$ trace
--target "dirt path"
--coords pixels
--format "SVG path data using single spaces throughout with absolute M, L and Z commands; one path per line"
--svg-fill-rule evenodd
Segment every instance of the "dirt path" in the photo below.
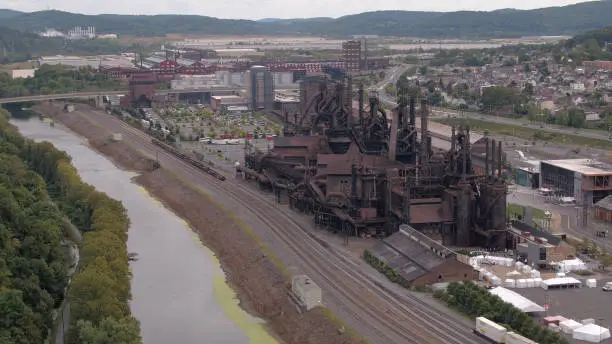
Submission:
M 143 186 L 154 196 L 191 225 L 199 234 L 205 245 L 214 251 L 227 275 L 227 279 L 240 297 L 242 307 L 250 313 L 266 320 L 272 333 L 286 343 L 305 344 L 340 344 L 357 343 L 357 341 L 339 333 L 337 328 L 323 312 L 317 310 L 299 315 L 288 299 L 289 283 L 287 278 L 258 245 L 238 224 L 207 195 L 189 186 L 164 169 L 154 169 L 154 161 L 145 157 L 123 142 L 115 142 L 111 143 L 107 141 L 108 131 L 98 127 L 80 116 L 57 116 L 65 113 L 58 108 L 44 103 L 39 109 L 76 133 L 88 139 L 93 148 L 108 157 L 123 169 L 141 172 L 135 181 Z

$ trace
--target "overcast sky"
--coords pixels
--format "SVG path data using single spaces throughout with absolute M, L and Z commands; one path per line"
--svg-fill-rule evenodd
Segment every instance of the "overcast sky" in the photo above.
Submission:
M 243 19 L 327 17 L 335 17 L 369 11 L 384 10 L 445 11 L 468 10 L 492 10 L 504 8 L 530 9 L 571 4 L 586 1 L 576 0 L 431 0 L 427 1 L 383 0 L 372 1 L 362 0 L 219 0 L 103 0 L 0 0 L 0 8 L 7 8 L 24 11 L 33 11 L 51 9 L 88 14 L 110 13 L 125 14 L 197 14 L 222 18 Z

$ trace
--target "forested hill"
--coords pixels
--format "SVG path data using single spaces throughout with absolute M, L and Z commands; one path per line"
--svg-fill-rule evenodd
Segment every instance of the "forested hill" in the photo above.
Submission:
M 126 35 L 157 36 L 169 33 L 186 34 L 308 34 L 341 36 L 363 34 L 390 36 L 469 38 L 513 37 L 543 35 L 570 35 L 603 27 L 609 25 L 612 11 L 612 1 L 595 1 L 560 7 L 552 7 L 533 10 L 520 10 L 506 9 L 488 12 L 463 11 L 451 12 L 379 11 L 345 16 L 336 19 L 326 18 L 265 20 L 261 21 L 220 19 L 206 16 L 180 15 L 134 16 L 108 14 L 92 16 L 56 11 L 46 11 L 16 14 L 9 11 L 0 11 L 3 25 L 23 31 L 35 31 L 50 28 L 61 30 L 67 30 L 75 26 L 95 26 L 98 32 L 114 33 Z

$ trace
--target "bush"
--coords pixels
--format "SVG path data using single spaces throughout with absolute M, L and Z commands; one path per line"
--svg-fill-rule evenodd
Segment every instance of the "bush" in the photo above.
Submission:
M 369 251 L 365 250 L 364 253 L 364 260 L 378 271 L 382 273 L 392 282 L 397 283 L 406 288 L 410 288 L 411 286 L 409 282 L 402 277 L 393 269 L 380 260 L 375 256 L 370 253 Z

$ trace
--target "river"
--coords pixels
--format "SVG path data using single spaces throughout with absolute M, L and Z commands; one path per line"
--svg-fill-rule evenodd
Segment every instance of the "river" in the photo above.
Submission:
M 225 284 L 225 276 L 212 252 L 202 245 L 198 237 L 185 222 L 151 197 L 145 189 L 130 181 L 136 174 L 121 170 L 110 161 L 88 147 L 84 139 L 68 131 L 60 125 L 53 127 L 37 119 L 12 121 L 24 136 L 39 141 L 48 141 L 69 154 L 82 179 L 113 198 L 121 200 L 127 209 L 131 222 L 128 243 L 128 252 L 137 254 L 137 260 L 131 262 L 133 299 L 131 305 L 132 313 L 141 323 L 143 343 L 148 344 L 180 343 L 185 344 L 214 344 L 218 343 L 239 344 L 273 344 L 277 342 L 266 333 L 261 321 L 250 316 L 239 308 L 235 293 Z

